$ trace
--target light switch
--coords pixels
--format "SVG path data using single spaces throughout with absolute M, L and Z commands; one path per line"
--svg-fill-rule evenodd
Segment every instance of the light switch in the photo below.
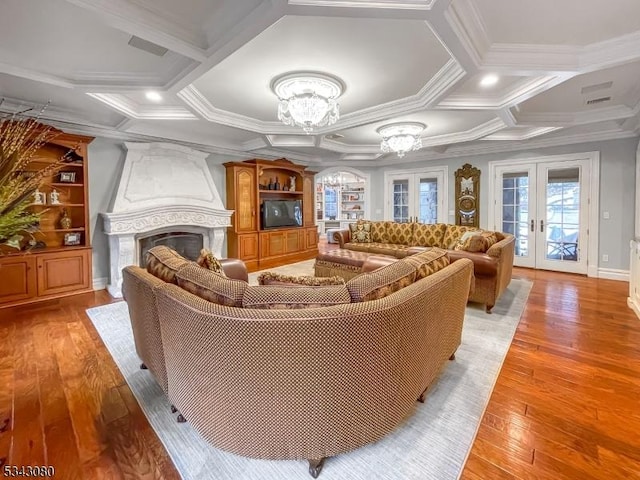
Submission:
M 610 213 L 608 211 L 604 211 L 603 214 L 603 219 L 609 219 L 610 217 Z

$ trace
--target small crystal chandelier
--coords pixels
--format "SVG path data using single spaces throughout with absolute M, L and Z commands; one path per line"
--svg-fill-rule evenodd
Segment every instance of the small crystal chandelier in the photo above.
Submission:
M 272 90 L 278 97 L 280 101 L 278 107 L 278 119 L 288 126 L 300 126 L 308 135 L 314 128 L 333 124 L 339 119 L 339 106 L 336 100 L 345 90 L 344 84 L 337 78 L 324 74 L 313 72 L 296 72 L 286 74 L 274 79 L 271 85 Z
M 383 138 L 381 144 L 381 150 L 385 153 L 396 152 L 398 157 L 402 157 L 409 151 L 419 150 L 422 146 L 420 135 L 426 127 L 425 124 L 417 122 L 405 122 L 401 123 L 395 123 L 382 126 L 376 130 Z

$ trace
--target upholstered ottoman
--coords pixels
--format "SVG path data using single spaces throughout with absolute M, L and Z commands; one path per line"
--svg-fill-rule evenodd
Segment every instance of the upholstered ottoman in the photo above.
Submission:
M 398 259 L 389 255 L 375 254 L 345 249 L 337 249 L 321 253 L 317 256 L 314 267 L 316 277 L 324 277 L 339 276 L 343 278 L 347 281 L 363 272 L 363 266 L 368 259 L 375 257 L 376 261 L 376 266 L 381 266 L 386 260 L 390 264 Z

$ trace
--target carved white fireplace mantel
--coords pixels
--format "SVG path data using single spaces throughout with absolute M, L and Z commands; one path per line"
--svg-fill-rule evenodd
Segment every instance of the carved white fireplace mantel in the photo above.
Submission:
M 128 151 L 112 212 L 103 214 L 104 230 L 109 237 L 110 263 L 110 282 L 107 289 L 113 297 L 122 297 L 122 269 L 128 265 L 139 264 L 139 239 L 167 231 L 179 231 L 203 234 L 203 244 L 217 256 L 221 256 L 226 231 L 233 211 L 225 209 L 205 161 L 207 154 L 183 146 L 161 143 L 136 143 L 126 142 L 126 147 Z

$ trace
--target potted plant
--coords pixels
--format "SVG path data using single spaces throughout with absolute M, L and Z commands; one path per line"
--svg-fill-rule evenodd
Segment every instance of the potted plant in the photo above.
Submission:
M 32 211 L 28 208 L 34 201 L 34 195 L 45 179 L 56 173 L 63 165 L 63 158 L 46 166 L 34 166 L 34 158 L 38 150 L 61 133 L 58 129 L 40 123 L 39 119 L 46 108 L 46 104 L 34 118 L 26 115 L 32 109 L 0 115 L 0 240 L 1 252 L 21 250 L 21 240 L 28 238 L 33 239 L 33 235 L 37 230 L 41 213 Z

